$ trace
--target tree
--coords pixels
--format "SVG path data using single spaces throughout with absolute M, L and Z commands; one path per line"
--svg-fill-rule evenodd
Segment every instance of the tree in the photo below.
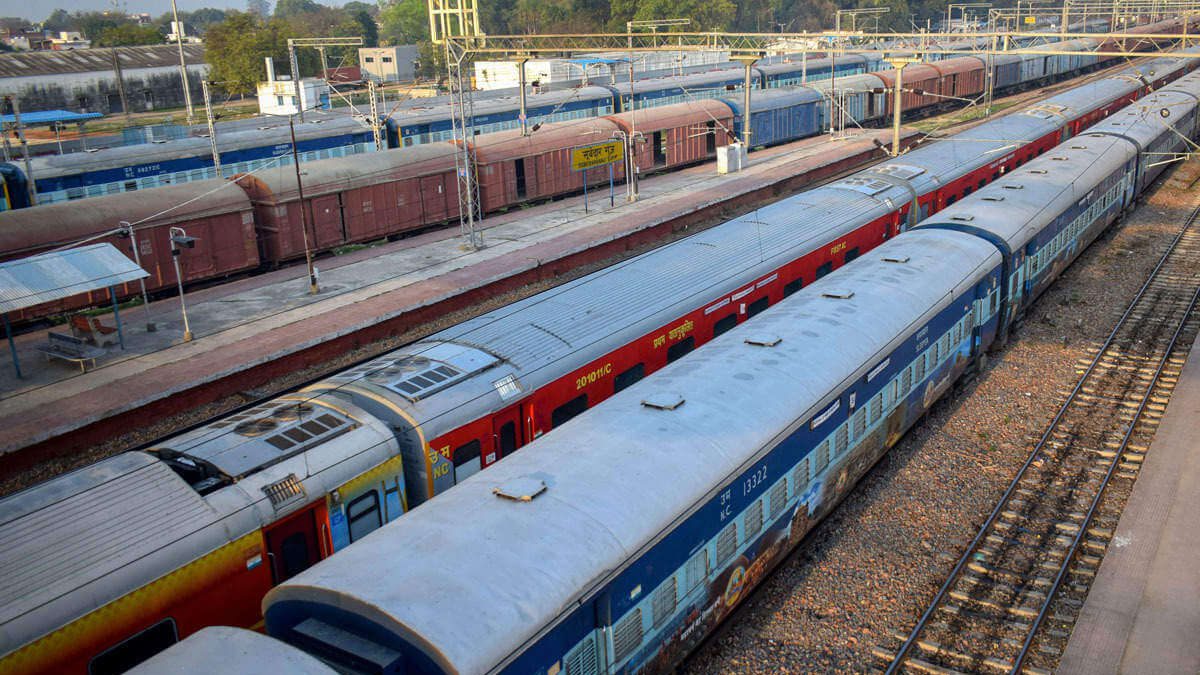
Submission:
M 737 9 L 732 0 L 638 0 L 633 20 L 652 20 L 672 18 L 691 18 L 691 24 L 688 28 L 695 31 L 722 30 L 728 29 L 735 18 Z
M 110 15 L 99 12 L 81 12 L 72 15 L 72 26 L 77 30 L 82 33 L 84 37 L 96 41 L 106 29 L 113 28 L 130 22 L 122 16 Z
M 380 12 L 380 7 L 378 4 L 363 2 L 356 0 L 352 0 L 342 5 L 341 9 L 346 12 L 352 15 L 361 12 L 366 12 L 369 16 L 373 18 L 377 17 Z
M 271 6 L 268 0 L 247 0 L 246 4 L 248 13 L 255 15 L 263 19 L 269 18 Z
M 306 14 L 316 13 L 323 9 L 330 9 L 324 7 L 313 0 L 278 0 L 275 7 L 274 16 L 277 18 L 291 18 Z
M 365 47 L 377 47 L 379 43 L 379 31 L 378 26 L 374 18 L 367 11 L 357 10 L 359 11 L 349 12 L 348 20 L 343 27 L 344 30 L 348 30 L 350 35 L 362 35 Z
M 287 43 L 289 28 L 285 22 L 275 19 L 263 23 L 253 14 L 229 11 L 225 21 L 209 27 L 205 43 L 206 60 L 210 67 L 209 77 L 227 92 L 234 93 L 254 92 L 258 82 L 265 80 L 265 57 L 271 56 L 277 64 L 288 64 Z
M 378 36 L 382 43 L 388 45 L 413 44 L 430 39 L 426 5 L 424 0 L 396 0 L 381 10 L 379 20 L 380 26 Z
M 150 25 L 143 26 L 132 23 L 125 23 L 120 25 L 104 29 L 93 43 L 98 47 L 109 47 L 134 46 L 160 44 L 164 43 L 164 37 L 156 26 Z
M 70 14 L 65 10 L 60 8 L 54 10 L 42 23 L 42 29 L 55 33 L 72 30 L 73 20 Z

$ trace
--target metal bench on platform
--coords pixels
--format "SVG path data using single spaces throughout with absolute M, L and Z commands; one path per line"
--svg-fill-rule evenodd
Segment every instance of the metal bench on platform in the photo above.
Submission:
M 50 332 L 48 336 L 48 342 L 37 347 L 38 351 L 42 352 L 48 360 L 54 358 L 75 362 L 79 364 L 82 372 L 86 372 L 86 363 L 91 360 L 93 368 L 98 357 L 106 353 L 105 349 L 89 344 L 85 339 L 74 336 Z

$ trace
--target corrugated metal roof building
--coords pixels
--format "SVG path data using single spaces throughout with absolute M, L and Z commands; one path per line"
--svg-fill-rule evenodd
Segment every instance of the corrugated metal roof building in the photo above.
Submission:
M 17 92 L 23 110 L 33 111 L 60 108 L 74 111 L 110 113 L 121 112 L 125 104 L 133 112 L 183 106 L 184 99 L 180 81 L 178 52 L 176 45 L 154 45 L 150 46 L 0 54 L 0 91 Z M 184 45 L 193 100 L 200 101 L 200 80 L 207 72 L 203 45 Z M 119 71 L 124 89 L 124 105 L 117 78 Z

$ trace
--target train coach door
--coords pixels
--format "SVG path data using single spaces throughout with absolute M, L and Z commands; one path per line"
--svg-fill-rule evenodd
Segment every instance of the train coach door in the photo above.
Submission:
M 323 514 L 318 511 L 323 507 L 323 502 L 318 502 L 271 525 L 264 529 L 268 559 L 274 584 L 279 584 L 311 566 L 323 558 L 326 550 L 326 543 L 322 541 L 320 523 L 324 521 Z
M 499 413 L 493 417 L 493 439 L 494 443 L 492 454 L 485 456 L 483 464 L 485 467 L 498 460 L 508 456 L 517 450 L 523 443 L 522 437 L 521 406 L 517 405 Z

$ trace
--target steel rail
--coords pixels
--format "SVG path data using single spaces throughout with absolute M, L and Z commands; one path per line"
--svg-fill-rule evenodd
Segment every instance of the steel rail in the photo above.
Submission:
M 1200 214 L 1200 205 L 1192 213 L 1126 309 L 1085 371 L 1010 484 L 953 569 L 885 671 L 885 675 L 894 675 L 903 664 L 921 632 L 926 628 L 930 619 L 960 576 L 980 542 L 997 520 L 1028 470 L 1081 391 L 1085 383 L 1094 371 L 1138 304 L 1144 296 L 1185 234 Z
M 1153 378 L 1147 387 L 1135 413 L 1125 432 L 1101 483 L 1096 492 L 1079 529 L 1076 533 L 1050 588 L 1047 593 L 1037 616 L 1030 627 L 1026 637 L 1010 671 L 1010 675 L 1017 675 L 1031 648 L 1038 631 L 1062 583 L 1087 530 L 1119 464 L 1121 457 L 1134 433 L 1147 405 L 1152 397 L 1164 370 L 1200 298 L 1200 286 L 1194 292 L 1187 308 L 1180 318 L 1179 323 L 1155 369 Z M 1192 226 L 1200 212 L 1200 206 L 1192 212 L 1180 236 Z M 1175 251 L 1173 245 L 1167 256 Z

